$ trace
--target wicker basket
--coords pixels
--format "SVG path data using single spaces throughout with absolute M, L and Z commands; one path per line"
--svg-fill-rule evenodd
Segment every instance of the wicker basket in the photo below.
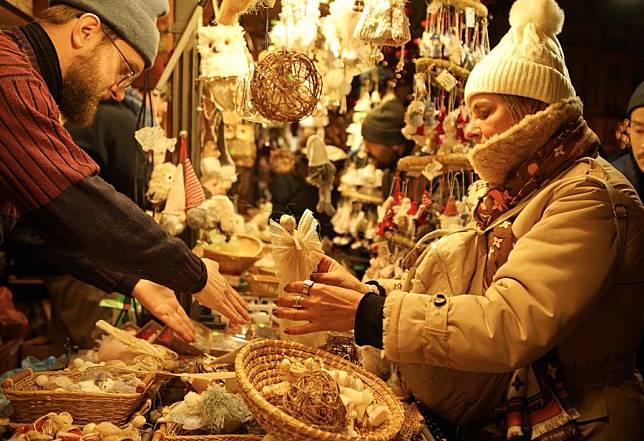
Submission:
M 219 265 L 219 271 L 226 274 L 239 275 L 253 265 L 256 261 L 260 259 L 263 247 L 263 243 L 258 239 L 252 236 L 237 235 L 240 245 L 240 254 L 233 254 L 214 250 L 207 248 L 203 248 L 203 257 L 216 261 Z
M 249 286 L 250 293 L 255 296 L 269 298 L 277 298 L 279 290 L 279 279 L 275 276 L 246 272 L 243 276 Z
M 2 384 L 2 388 L 5 395 L 11 402 L 13 409 L 12 421 L 19 423 L 30 423 L 50 412 L 58 413 L 66 411 L 72 415 L 75 424 L 82 425 L 98 421 L 107 421 L 119 425 L 125 424 L 136 411 L 140 408 L 146 397 L 149 388 L 155 377 L 153 373 L 139 375 L 145 385 L 135 393 L 113 393 L 43 390 L 34 383 L 37 375 L 58 376 L 66 375 L 71 378 L 78 378 L 82 372 L 69 370 L 33 373 L 29 368 L 6 380 Z
M 391 417 L 381 426 L 368 432 L 362 432 L 359 439 L 366 441 L 383 441 L 392 439 L 401 429 L 404 418 L 404 411 L 401 403 L 389 389 L 382 380 L 344 359 L 322 350 L 289 341 L 267 340 L 256 340 L 249 343 L 240 350 L 236 358 L 235 367 L 242 396 L 256 420 L 266 431 L 277 438 L 292 441 L 324 440 L 343 441 L 353 441 L 357 439 L 346 435 L 324 431 L 310 426 L 285 413 L 281 408 L 270 403 L 259 391 L 265 386 L 278 383 L 283 380 L 278 368 L 278 363 L 286 356 L 294 360 L 303 361 L 311 357 L 322 359 L 327 367 L 345 370 L 359 377 L 366 386 L 371 388 L 376 402 L 386 405 L 391 410 Z
M 203 434 L 193 435 L 188 431 L 184 430 L 181 426 L 175 423 L 170 423 L 166 424 L 161 424 L 159 428 L 155 433 L 152 441 L 262 441 L 265 435 L 252 435 L 248 434 L 238 435 L 227 434 L 217 435 L 207 435 Z

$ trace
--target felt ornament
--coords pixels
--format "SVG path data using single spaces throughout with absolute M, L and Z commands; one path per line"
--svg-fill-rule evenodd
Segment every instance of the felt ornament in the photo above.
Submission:
M 270 202 L 261 203 L 257 212 L 246 224 L 246 232 L 259 238 L 262 240 L 269 242 L 270 241 L 269 222 L 273 209 L 273 204 Z
M 406 109 L 404 119 L 405 125 L 402 130 L 402 134 L 406 139 L 413 140 L 418 144 L 422 144 L 423 136 L 420 143 L 416 140 L 419 129 L 424 126 L 425 102 L 418 100 L 413 100 Z
M 203 186 L 212 194 L 224 194 L 231 188 L 233 183 L 237 181 L 236 167 L 232 161 L 227 164 L 222 164 L 218 157 L 212 156 L 202 157 L 201 165 L 202 179 Z
M 335 167 L 329 160 L 327 156 L 326 145 L 323 138 L 318 135 L 311 135 L 307 141 L 308 173 L 307 182 L 318 187 L 319 200 L 316 209 L 319 213 L 324 213 L 330 216 L 335 215 L 335 209 L 332 204 L 331 193 L 336 171 Z
M 457 209 L 456 202 L 454 196 L 450 195 L 446 203 L 443 211 L 440 216 L 440 225 L 442 229 L 449 229 L 459 227 L 461 223 L 461 215 Z
M 217 24 L 230 25 L 237 23 L 239 19 L 239 16 L 253 11 L 260 7 L 267 8 L 271 8 L 275 5 L 275 0 L 223 0 L 219 8 L 219 12 L 217 16 Z
M 174 152 L 176 142 L 176 138 L 168 138 L 163 128 L 159 126 L 155 126 L 151 127 L 143 127 L 135 132 L 135 138 L 139 143 L 144 152 L 152 152 L 153 156 L 153 166 L 156 166 L 165 162 L 166 152 Z
M 238 24 L 227 26 L 222 24 L 215 26 L 208 26 L 199 28 L 198 33 L 197 47 L 200 57 L 200 77 L 207 79 L 245 76 L 249 74 L 250 58 L 245 38 L 245 32 L 242 26 Z
M 205 211 L 200 206 L 206 199 L 202 186 L 195 172 L 187 152 L 187 132 L 183 131 L 180 134 L 180 155 L 179 160 L 182 165 L 184 173 L 185 202 L 186 214 L 186 220 L 189 227 L 195 229 L 205 227 Z
M 179 164 L 176 169 L 175 175 L 173 181 L 172 187 L 169 192 L 165 207 L 162 213 L 160 223 L 172 236 L 176 236 L 184 231 L 186 226 L 186 204 L 183 165 Z
M 322 32 L 325 38 L 325 48 L 332 54 L 333 58 L 341 61 L 346 69 L 347 75 L 349 78 L 362 73 L 372 68 L 374 63 L 371 59 L 372 49 L 368 43 L 354 37 L 354 31 L 362 11 L 355 10 L 355 0 L 336 0 L 329 5 L 329 14 L 321 19 L 322 25 Z
M 409 20 L 405 12 L 405 0 L 366 0 L 364 9 L 362 12 L 355 29 L 354 36 L 364 41 L 377 45 L 401 46 L 408 42 L 411 38 Z
M 205 80 L 205 93 L 209 94 L 212 101 L 223 114 L 225 121 L 230 121 L 235 109 L 235 96 L 237 89 L 238 78 L 248 76 L 252 62 L 252 58 L 246 45 L 245 31 L 238 23 L 228 26 L 224 25 L 201 27 L 198 31 L 197 49 L 200 56 L 200 73 L 201 79 Z
M 352 204 L 350 200 L 343 199 L 339 204 L 335 214 L 331 219 L 331 223 L 333 226 L 334 231 L 340 235 L 347 234 L 349 233 L 349 227 L 352 211 Z
M 152 171 L 146 194 L 147 199 L 154 204 L 158 204 L 166 200 L 170 191 L 176 172 L 176 166 L 171 163 L 162 163 L 155 166 Z
M 317 36 L 319 19 L 320 15 L 319 0 L 281 0 L 281 7 L 280 18 L 273 28 L 270 33 L 270 39 L 276 48 L 307 53 L 313 48 Z

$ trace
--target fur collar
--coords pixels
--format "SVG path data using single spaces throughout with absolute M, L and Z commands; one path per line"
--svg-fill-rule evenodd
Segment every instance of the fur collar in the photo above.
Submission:
M 471 150 L 468 156 L 475 172 L 487 183 L 497 186 L 504 182 L 509 173 L 531 156 L 543 145 L 547 142 L 555 131 L 564 123 L 575 120 L 582 114 L 583 106 L 578 97 L 572 97 L 551 105 L 544 110 L 528 116 L 505 132 L 495 135 L 483 144 L 477 145 Z

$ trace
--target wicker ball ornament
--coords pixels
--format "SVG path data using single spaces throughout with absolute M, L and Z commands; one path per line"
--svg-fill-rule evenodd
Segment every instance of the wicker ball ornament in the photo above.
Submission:
M 255 67 L 251 84 L 251 93 L 254 106 L 263 117 L 278 122 L 289 122 L 298 121 L 310 115 L 315 109 L 320 97 L 322 89 L 322 78 L 311 60 L 304 54 L 280 50 L 268 54 Z

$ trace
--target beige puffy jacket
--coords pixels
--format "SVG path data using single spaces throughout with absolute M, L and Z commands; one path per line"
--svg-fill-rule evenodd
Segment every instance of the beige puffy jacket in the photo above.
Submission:
M 552 349 L 557 349 L 573 404 L 581 415 L 579 423 L 585 437 L 595 440 L 644 440 L 644 390 L 640 376 L 633 374 L 635 353 L 644 328 L 644 209 L 633 188 L 623 176 L 604 160 L 583 159 L 544 188 L 525 205 L 512 224 L 517 241 L 506 263 L 497 271 L 492 285 L 485 293 L 467 292 L 444 300 L 435 296 L 401 291 L 390 292 L 385 303 L 384 350 L 387 358 L 400 364 L 405 380 L 416 396 L 422 400 L 446 385 L 458 383 L 458 390 L 471 392 L 449 398 L 454 411 L 445 415 L 454 422 L 467 422 L 485 417 L 492 405 L 505 397 L 509 373 L 534 361 Z M 603 182 L 608 182 L 617 192 L 617 207 Z M 626 214 L 618 228 L 615 214 Z M 619 251 L 618 229 L 622 234 L 623 249 Z M 480 405 L 467 402 L 478 395 Z M 470 282 L 461 280 L 461 285 L 468 286 Z M 423 279 L 420 267 L 417 278 Z

